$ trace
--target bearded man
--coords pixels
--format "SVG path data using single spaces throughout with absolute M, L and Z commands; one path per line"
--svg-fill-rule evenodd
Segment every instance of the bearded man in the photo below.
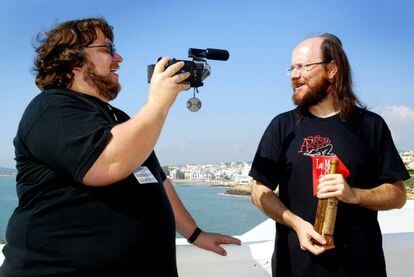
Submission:
M 185 208 L 170 182 L 164 174 L 153 150 L 170 108 L 179 92 L 190 87 L 180 83 L 190 76 L 189 72 L 176 74 L 184 64 L 180 62 L 166 68 L 168 58 L 161 59 L 155 67 L 146 104 L 131 118 L 123 112 L 107 103 L 116 97 L 121 88 L 117 72 L 123 59 L 114 49 L 112 27 L 103 19 L 91 18 L 64 22 L 47 32 L 36 51 L 38 55 L 35 61 L 36 83 L 42 92 L 33 99 L 23 114 L 14 142 L 16 154 L 18 205 L 8 223 L 4 250 L 5 259 L 0 271 L 2 276 L 145 276 L 177 276 L 175 241 L 176 230 L 197 246 L 225 256 L 225 250 L 218 244 L 225 243 L 241 244 L 236 238 L 201 231 Z
M 268 216 L 276 221 L 275 249 L 272 260 L 272 276 L 387 276 L 382 245 L 382 237 L 377 218 L 377 211 L 401 208 L 406 202 L 406 193 L 403 181 L 409 176 L 394 145 L 389 129 L 381 117 L 363 107 L 353 92 L 350 65 L 339 38 L 330 33 L 303 40 L 293 51 L 289 70 L 293 89 L 293 101 L 297 105 L 296 109 L 280 114 L 273 119 L 267 128 L 259 144 L 250 173 L 253 178 L 252 197 L 254 204 Z M 326 245 L 326 241 L 314 228 L 318 198 L 335 198 L 339 200 L 334 236 L 335 249 Z M 340 172 L 336 174 L 328 174 L 329 159 L 338 159 Z M 278 186 L 279 190 L 278 195 L 273 192 Z

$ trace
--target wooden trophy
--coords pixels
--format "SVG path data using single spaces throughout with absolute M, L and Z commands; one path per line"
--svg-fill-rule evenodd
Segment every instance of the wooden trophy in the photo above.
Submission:
M 334 248 L 334 231 L 337 212 L 338 203 L 338 199 L 334 198 L 329 198 L 325 199 L 319 199 L 318 202 L 317 210 L 314 227 L 317 232 L 323 236 L 327 243 L 324 245 L 330 248 Z M 339 163 L 336 159 L 331 159 L 329 167 L 329 174 L 333 174 L 337 173 Z

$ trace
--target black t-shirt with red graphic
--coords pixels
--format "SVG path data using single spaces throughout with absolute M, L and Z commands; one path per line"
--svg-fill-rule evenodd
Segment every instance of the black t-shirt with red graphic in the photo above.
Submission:
M 320 176 L 328 173 L 329 159 L 334 158 L 340 161 L 339 172 L 343 174 L 350 186 L 360 188 L 373 188 L 387 182 L 394 182 L 398 180 L 407 180 L 409 176 L 394 145 L 389 129 L 383 119 L 375 113 L 360 109 L 352 121 L 343 121 L 338 114 L 327 118 L 319 118 L 305 112 L 303 119 L 297 124 L 294 110 L 281 114 L 274 118 L 267 128 L 261 140 L 252 165 L 250 176 L 273 190 L 279 185 L 279 198 L 288 209 L 312 224 L 314 223 L 318 199 L 315 195 L 314 188 Z M 382 246 L 382 239 L 376 211 L 358 206 L 339 202 L 334 237 L 336 248 L 317 256 L 300 249 L 299 241 L 294 231 L 282 224 L 276 223 L 277 233 L 272 264 L 273 276 L 385 276 L 385 264 Z

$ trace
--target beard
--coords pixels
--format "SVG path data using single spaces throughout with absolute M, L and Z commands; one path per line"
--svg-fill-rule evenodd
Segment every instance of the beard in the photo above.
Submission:
M 87 62 L 86 67 L 84 80 L 90 85 L 97 89 L 98 94 L 102 96 L 109 101 L 115 99 L 121 89 L 121 85 L 119 84 L 118 80 L 114 80 L 110 75 L 106 76 L 99 75 L 96 70 L 96 68 L 94 64 L 90 62 Z
M 294 104 L 301 108 L 308 108 L 312 106 L 316 105 L 323 101 L 328 95 L 328 91 L 330 86 L 330 84 L 328 80 L 320 80 L 320 81 L 307 91 L 304 94 L 301 98 L 298 97 L 296 93 L 293 93 L 292 99 L 294 103 Z

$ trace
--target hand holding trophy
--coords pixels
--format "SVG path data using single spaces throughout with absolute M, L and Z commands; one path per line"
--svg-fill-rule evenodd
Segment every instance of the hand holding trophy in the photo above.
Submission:
M 335 247 L 334 242 L 334 230 L 335 226 L 338 203 L 338 199 L 334 198 L 329 198 L 325 199 L 319 199 L 318 202 L 317 211 L 315 220 L 314 227 L 317 232 L 323 236 L 326 241 L 326 247 L 331 249 Z M 336 174 L 337 172 L 339 163 L 338 160 L 332 159 L 331 158 L 329 168 L 329 174 Z

